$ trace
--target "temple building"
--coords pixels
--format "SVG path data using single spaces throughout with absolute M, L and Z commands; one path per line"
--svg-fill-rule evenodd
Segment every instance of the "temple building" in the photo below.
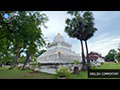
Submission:
M 49 43 L 51 44 L 47 46 L 47 51 L 42 54 L 42 55 L 37 58 L 37 61 L 41 63 L 41 66 L 40 71 L 51 73 L 50 70 L 51 68 L 53 72 L 54 71 L 55 74 L 55 70 L 58 69 L 58 66 L 63 65 L 68 67 L 70 69 L 68 70 L 73 70 L 73 69 L 75 66 L 73 62 L 74 60 L 78 60 L 80 63 L 78 65 L 79 68 L 81 68 L 82 57 L 81 57 L 73 51 L 71 49 L 72 45 L 71 45 L 67 42 L 65 42 L 65 40 L 62 35 L 61 36 L 59 32 L 55 37 L 52 43 Z
M 104 62 L 108 62 L 110 61 L 106 59 L 100 55 L 96 53 L 92 52 L 91 52 L 87 55 L 89 55 L 89 59 L 92 61 L 94 61 Z

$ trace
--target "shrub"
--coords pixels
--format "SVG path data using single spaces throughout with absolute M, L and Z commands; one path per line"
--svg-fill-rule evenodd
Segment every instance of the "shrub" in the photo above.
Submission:
M 78 60 L 74 60 L 73 62 L 74 64 L 78 64 L 80 62 Z
M 87 69 L 90 69 L 91 68 L 91 64 L 90 63 L 86 63 L 87 67 Z
M 21 69 L 22 66 L 19 66 L 18 69 Z
M 96 66 L 92 66 L 91 68 L 96 68 Z
M 34 56 L 32 60 L 31 58 L 31 64 L 32 68 L 36 68 L 41 66 L 40 62 L 37 62 L 37 60 Z
M 56 70 L 57 75 L 56 73 L 57 77 L 64 77 L 68 78 L 70 76 L 70 72 L 69 72 L 67 67 L 63 67 L 62 65 L 62 68 L 60 70 Z
M 103 65 L 105 63 L 101 62 L 100 61 L 100 65 Z

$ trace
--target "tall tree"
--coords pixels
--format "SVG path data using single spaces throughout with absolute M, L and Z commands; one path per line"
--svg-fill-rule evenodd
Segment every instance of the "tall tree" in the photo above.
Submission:
M 84 29 L 85 27 L 83 34 L 83 39 L 85 42 L 86 49 L 87 63 L 90 63 L 88 52 L 88 48 L 87 41 L 89 39 L 94 35 L 95 31 L 97 31 L 97 28 L 94 27 L 94 20 L 93 13 L 89 11 L 85 11 L 87 12 L 84 12 L 83 16 L 84 22 Z
M 68 11 L 67 14 L 70 14 L 75 17 L 71 19 L 71 20 L 67 18 L 65 22 L 66 22 L 67 26 L 65 27 L 65 31 L 70 37 L 77 38 L 79 41 L 80 39 L 81 44 L 82 54 L 82 70 L 87 70 L 87 68 L 85 60 L 83 46 L 83 42 L 82 41 L 83 39 L 82 34 L 83 36 L 84 26 L 83 19 L 81 15 L 81 10 L 80 12 L 76 11 Z
M 29 48 L 30 46 L 33 50 L 34 51 L 30 51 L 30 53 L 35 53 L 33 52 L 37 50 L 34 50 L 38 46 L 40 47 L 46 44 L 44 38 L 43 40 L 43 35 L 41 29 L 40 25 L 41 26 L 45 26 L 43 27 L 47 28 L 45 25 L 46 21 L 48 21 L 48 16 L 47 18 L 46 14 L 36 11 L 14 11 L 10 12 L 11 11 L 5 13 L 7 13 L 11 14 L 12 12 L 13 16 L 10 18 L 12 19 L 7 20 L 3 18 L 0 15 L 0 40 L 5 41 L 9 41 L 8 44 L 2 43 L 0 41 L 0 48 L 2 48 L 2 53 L 5 50 L 3 46 L 4 45 L 6 45 L 8 48 L 15 47 L 13 48 L 17 47 L 22 44 L 23 49 L 25 52 L 27 48 L 28 49 L 26 53 L 27 55 L 29 50 L 28 46 Z M 1 12 L 0 13 L 0 14 L 4 13 L 5 11 Z M 13 51 L 12 53 L 14 53 Z
M 81 11 L 68 11 L 67 13 L 72 15 L 73 16 L 74 16 L 71 20 L 67 18 L 66 21 L 67 26 L 65 27 L 65 31 L 70 37 L 77 38 L 79 41 L 80 39 L 81 44 L 82 54 L 82 60 L 83 58 L 82 63 L 83 65 L 82 70 L 86 70 L 87 69 L 84 55 L 83 44 L 82 40 L 86 41 L 85 42 L 87 55 L 86 54 L 87 58 L 87 62 L 90 63 L 89 57 L 88 55 L 88 51 L 87 40 L 91 38 L 94 34 L 95 31 L 97 30 L 94 26 L 93 19 L 94 21 L 93 14 L 93 13 L 89 11 L 83 11 L 85 12 Z

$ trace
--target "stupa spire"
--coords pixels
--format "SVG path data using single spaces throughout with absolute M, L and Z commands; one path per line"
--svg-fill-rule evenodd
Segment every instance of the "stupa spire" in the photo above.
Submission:
M 60 33 L 57 34 L 60 35 Z

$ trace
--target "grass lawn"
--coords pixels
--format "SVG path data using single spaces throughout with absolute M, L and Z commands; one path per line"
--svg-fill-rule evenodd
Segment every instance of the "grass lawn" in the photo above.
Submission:
M 12 70 L 8 70 L 9 67 L 0 67 L 0 79 L 56 79 L 56 75 L 39 72 L 35 73 L 29 73 L 33 70 L 25 70 L 21 71 L 20 69 L 15 68 Z M 88 78 L 88 72 L 86 71 L 81 71 L 79 72 L 81 73 L 77 74 L 72 73 L 69 78 L 70 79 L 94 79 L 94 78 Z M 120 63 L 105 63 L 99 67 L 95 68 L 96 69 L 120 69 Z M 112 78 L 97 78 L 99 79 L 112 79 Z M 120 79 L 120 78 L 113 78 L 114 79 Z M 96 77 L 95 80 L 96 79 L 97 79 Z
M 8 70 L 9 67 L 0 67 L 0 79 L 54 79 L 57 77 L 54 75 L 40 72 L 34 73 L 29 73 L 33 70 L 24 70 L 20 71 L 22 70 L 15 68 L 12 69 L 14 70 Z
M 120 63 L 104 63 L 105 64 L 100 66 L 100 67 L 94 69 L 120 69 Z

